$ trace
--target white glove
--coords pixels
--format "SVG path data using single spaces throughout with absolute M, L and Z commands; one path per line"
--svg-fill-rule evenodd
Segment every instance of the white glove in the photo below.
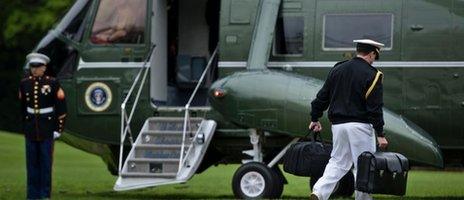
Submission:
M 61 135 L 59 132 L 55 131 L 53 133 L 53 137 L 54 139 L 58 139 Z

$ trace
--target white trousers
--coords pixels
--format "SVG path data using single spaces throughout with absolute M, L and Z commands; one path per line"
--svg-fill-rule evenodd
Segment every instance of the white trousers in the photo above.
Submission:
M 323 176 L 315 184 L 312 192 L 317 195 L 319 199 L 326 200 L 329 198 L 339 180 L 350 170 L 353 164 L 354 164 L 353 172 L 356 178 L 357 163 L 358 157 L 361 153 L 366 151 L 375 152 L 376 149 L 375 134 L 371 124 L 351 122 L 340 124 L 332 125 L 333 141 L 333 147 L 330 160 L 325 169 Z M 369 194 L 357 191 L 355 191 L 355 200 L 368 200 L 373 198 Z

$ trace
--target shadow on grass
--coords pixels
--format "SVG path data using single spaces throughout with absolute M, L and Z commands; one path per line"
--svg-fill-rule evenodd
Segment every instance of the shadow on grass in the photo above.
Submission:
M 384 200 L 388 199 L 392 199 L 411 200 L 460 200 L 464 199 L 464 197 L 446 197 L 442 196 L 424 197 L 418 197 L 410 196 L 406 197 L 396 196 L 382 196 L 378 197 L 378 196 L 373 199 L 384 199 Z M 283 196 L 282 199 L 308 199 L 308 197 L 302 196 Z M 353 199 L 355 198 L 334 198 L 337 200 L 348 200 Z
M 404 197 L 389 196 L 387 196 L 389 197 L 377 197 L 374 199 L 394 199 L 411 200 L 462 200 L 464 197 L 450 197 L 442 196 L 424 197 L 416 197 L 412 196 Z
M 110 191 L 106 192 L 88 193 L 69 193 L 64 196 L 63 195 L 63 199 L 115 199 L 133 200 L 138 199 L 136 200 L 149 199 L 234 199 L 234 196 L 222 195 L 214 196 L 206 194 L 176 194 L 172 193 L 168 194 L 146 193 L 148 192 L 142 193 L 129 193 Z
M 65 195 L 65 199 L 113 199 L 117 200 L 120 199 L 129 200 L 158 199 L 235 199 L 235 197 L 231 195 L 217 195 L 217 196 L 205 194 L 176 194 L 172 193 L 168 194 L 159 194 L 147 192 L 137 193 L 130 193 L 110 191 L 105 192 L 89 193 L 69 193 Z M 464 199 L 464 197 L 449 197 L 443 196 L 423 197 L 407 196 L 409 197 L 389 196 L 376 196 L 375 199 L 390 199 L 413 200 L 460 200 Z M 284 199 L 308 199 L 308 196 L 296 196 L 286 195 L 281 198 Z M 355 198 L 336 198 L 336 200 L 351 200 Z

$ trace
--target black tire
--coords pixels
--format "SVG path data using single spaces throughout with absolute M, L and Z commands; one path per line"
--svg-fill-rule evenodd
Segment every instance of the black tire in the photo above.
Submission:
M 279 185 L 276 173 L 265 165 L 261 163 L 255 162 L 252 162 L 241 165 L 234 174 L 232 181 L 232 189 L 234 194 L 236 198 L 241 199 L 255 199 L 270 198 L 274 198 L 275 193 L 276 185 Z M 258 190 L 255 194 L 242 190 L 242 178 L 244 183 L 247 183 L 247 178 L 257 178 L 253 180 L 258 180 L 263 181 L 264 188 Z
M 354 191 L 354 176 L 352 172 L 350 170 L 338 183 L 334 190 L 334 191 L 331 196 L 332 197 L 349 197 L 353 195 Z M 313 177 L 310 178 L 310 188 L 312 192 L 312 190 L 314 186 L 317 181 L 322 175 L 321 176 L 317 176 Z
M 272 171 L 274 175 L 274 181 L 275 179 L 274 188 L 272 194 L 270 198 L 276 199 L 280 198 L 283 192 L 284 188 L 284 184 L 286 184 L 288 183 L 285 177 L 280 169 L 277 164 L 275 166 L 271 168 Z

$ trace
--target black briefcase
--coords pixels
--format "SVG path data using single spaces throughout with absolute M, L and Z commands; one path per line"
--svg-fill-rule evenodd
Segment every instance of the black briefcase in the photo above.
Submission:
M 307 141 L 307 137 L 301 141 L 291 145 L 284 156 L 283 168 L 285 172 L 298 176 L 311 177 L 315 176 L 319 177 L 323 174 L 325 167 L 329 161 L 332 148 L 330 144 L 323 143 L 319 133 L 314 133 L 310 140 L 311 141 Z M 319 141 L 317 141 L 317 135 L 319 135 Z
M 356 190 L 372 194 L 384 194 L 397 195 L 401 196 L 405 194 L 406 190 L 408 170 L 410 169 L 408 159 L 404 156 L 398 153 L 388 152 L 378 152 L 374 153 L 364 152 L 358 157 L 358 166 L 356 182 Z

